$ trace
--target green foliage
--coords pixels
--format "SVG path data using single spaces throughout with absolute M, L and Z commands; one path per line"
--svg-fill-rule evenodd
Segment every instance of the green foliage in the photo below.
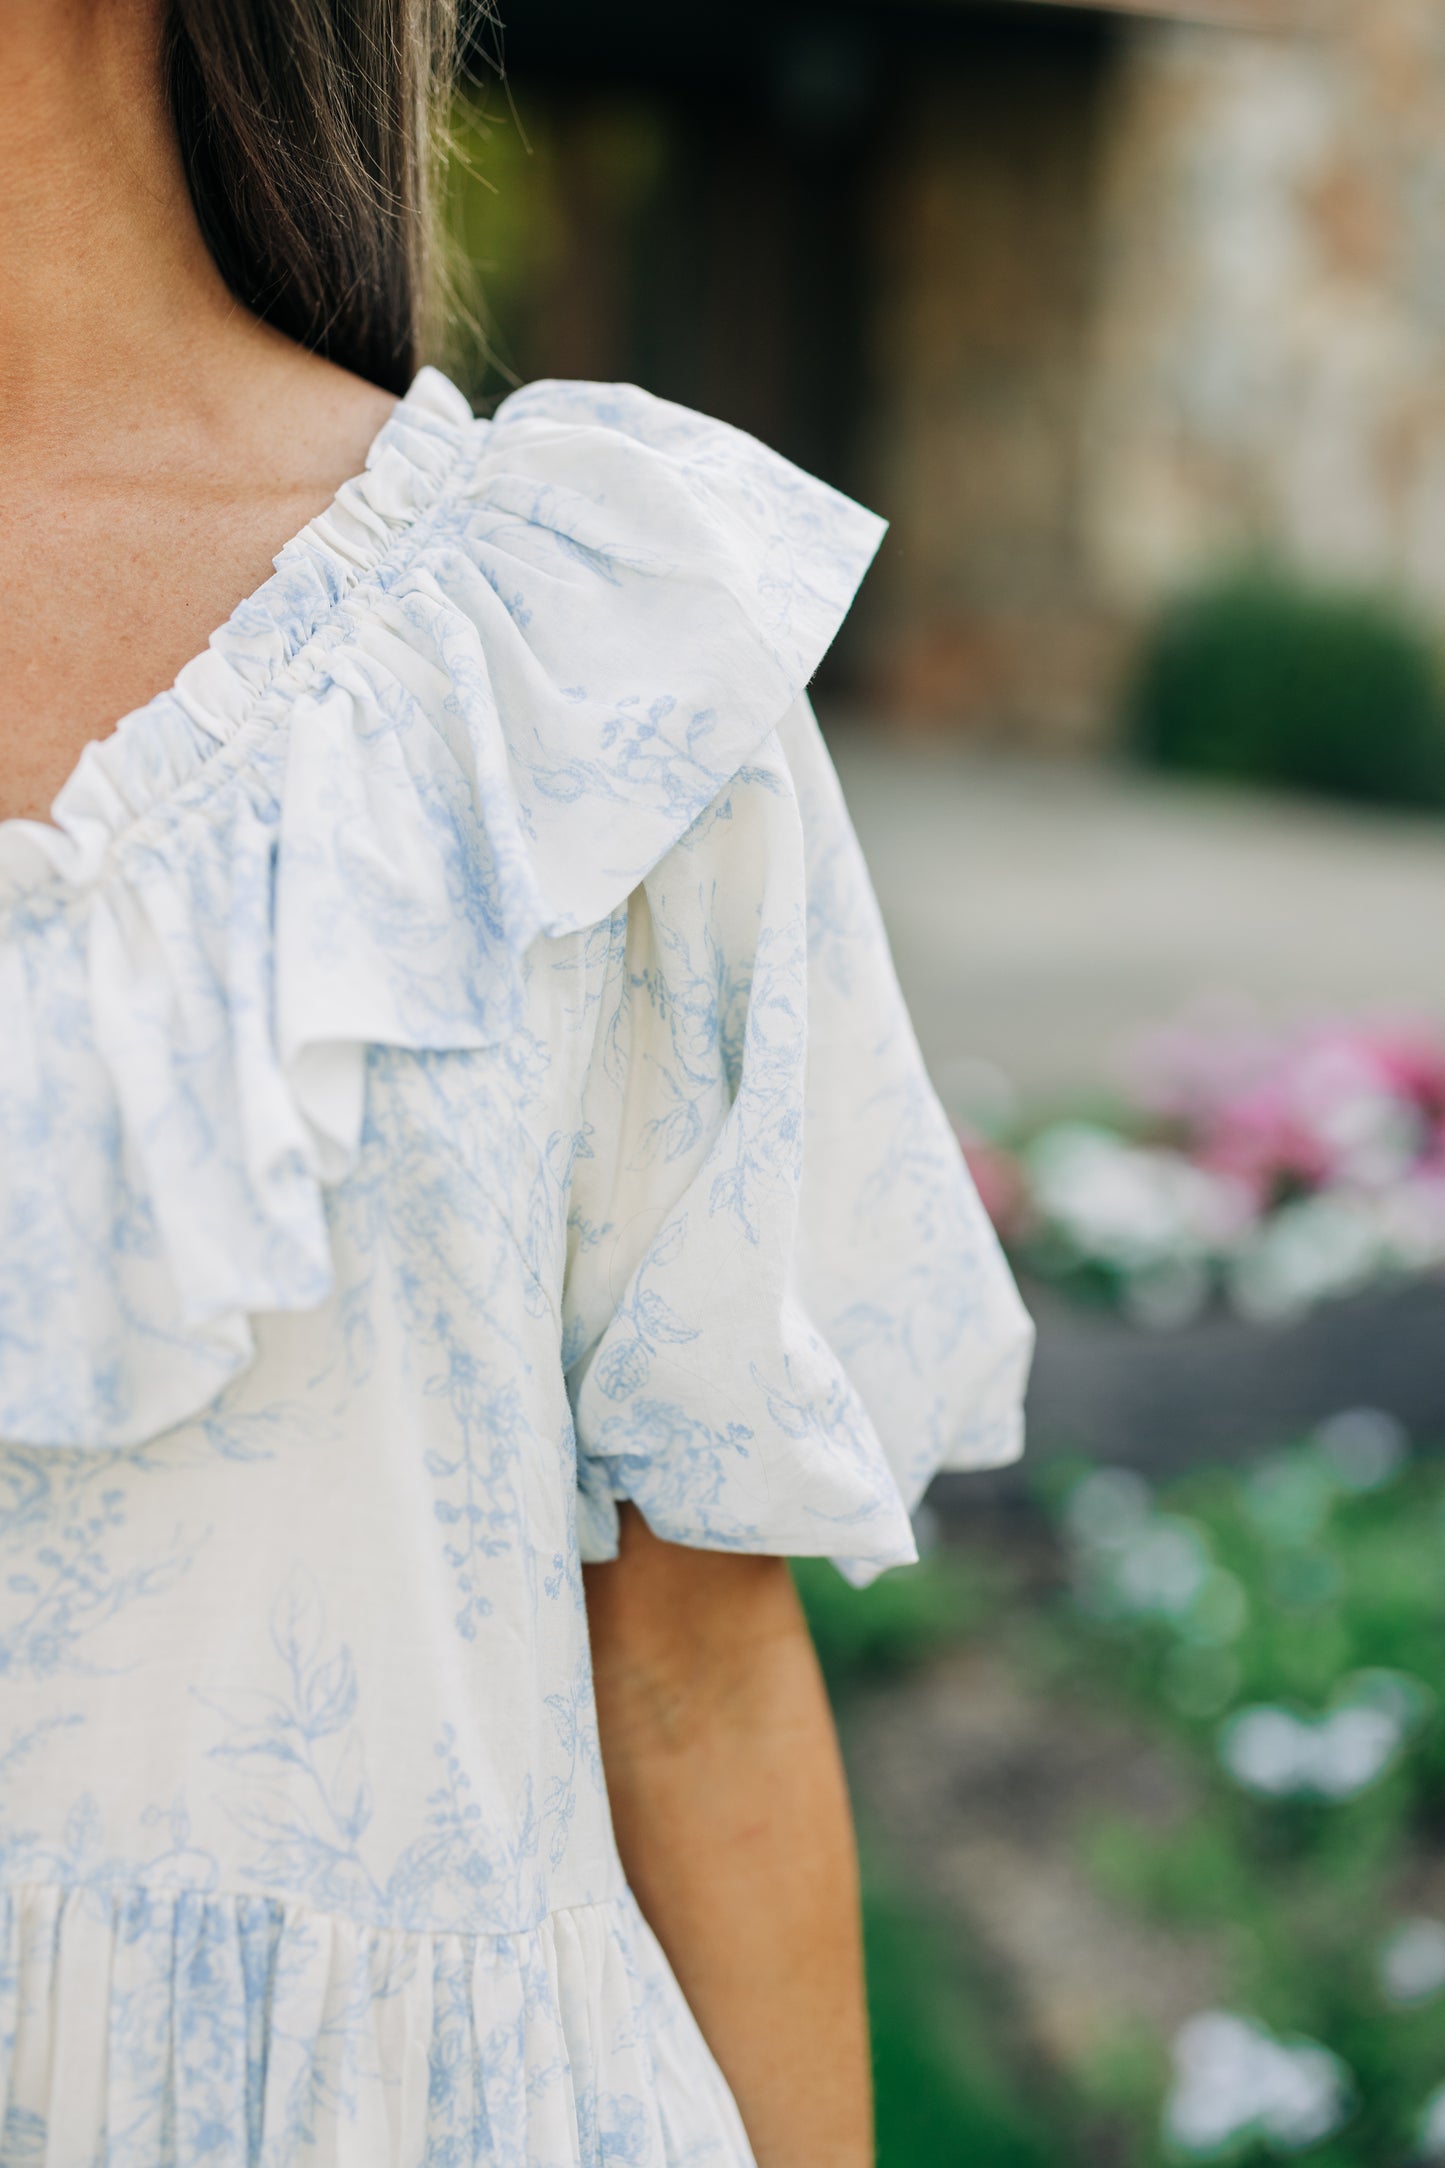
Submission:
M 1143 653 L 1128 710 L 1132 743 L 1141 756 L 1161 767 L 1384 804 L 1434 807 L 1445 803 L 1445 712 L 1436 660 L 1427 637 L 1385 599 L 1306 586 L 1267 566 L 1233 572 L 1182 598 L 1162 615 Z
M 1039 2168 L 1052 2168 L 1058 2157 L 1044 2121 L 1016 2071 L 1010 2071 L 999 2051 L 996 2003 L 977 1976 L 918 1911 L 870 1878 L 865 1921 L 877 2115 L 879 2168 Z
M 1320 2041 L 1348 2067 L 1355 2094 L 1348 2124 L 1298 2155 L 1308 2168 L 1416 2168 L 1421 2110 L 1445 2079 L 1445 1990 L 1392 2001 L 1380 1967 L 1388 1936 L 1413 1914 L 1445 1919 L 1440 1866 L 1445 1821 L 1445 1461 L 1422 1458 L 1361 1488 L 1312 1440 L 1244 1468 L 1196 1471 L 1151 1500 L 1134 1533 L 1194 1531 L 1216 1595 L 1172 1610 L 1109 1604 L 1083 1567 L 1072 1502 L 1083 1467 L 1041 1470 L 1040 1494 L 1077 1572 L 1024 1576 L 991 1537 L 986 1562 L 942 1548 L 915 1572 L 887 1577 L 860 1595 L 821 1564 L 804 1563 L 798 1576 L 846 1723 L 848 1695 L 981 1630 L 1053 1698 L 1126 1717 L 1181 1765 L 1189 1810 L 1161 1824 L 1114 1814 L 1087 1829 L 1081 1865 L 1111 1902 L 1178 1934 L 1205 1938 L 1219 1955 L 1222 2003 L 1279 2033 Z M 1110 2168 L 1180 2168 L 1159 2134 L 1167 2075 L 1162 2037 L 1123 2037 L 1072 2075 L 1021 2068 L 1019 2040 L 977 1958 L 864 1861 L 882 2168 L 1033 2168 L 1034 2162 L 1107 2162 Z M 1421 1711 L 1395 1761 L 1354 1795 L 1330 1799 L 1253 1795 L 1227 1769 L 1220 1747 L 1232 1715 L 1259 1704 L 1319 1718 L 1352 1681 L 1384 1673 L 1411 1684 Z M 1278 2156 L 1246 2142 L 1227 2156 L 1230 2168 L 1269 2168 Z M 1239 1592 L 1232 1606 L 1217 1602 L 1220 1576 Z
M 927 1918 L 916 1898 L 903 1895 L 865 1848 L 864 1919 L 880 2168 L 1053 2168 L 1060 2156 L 1025 2075 L 1011 2066 L 995 1992 L 985 1986 L 973 1956 Z M 886 1682 L 973 1633 L 1002 1601 L 1007 1586 L 1000 1570 L 940 1547 L 915 1568 L 885 1574 L 863 1590 L 852 1588 L 826 1559 L 797 1559 L 792 1567 L 831 1692 L 844 1708 L 852 1692 Z
M 899 1673 L 969 1634 L 999 1599 L 999 1576 L 976 1561 L 941 1548 L 918 1567 L 885 1573 L 863 1590 L 853 1589 L 827 1559 L 794 1560 L 793 1571 L 819 1657 L 835 1696 L 853 1685 Z
M 1352 2071 L 1358 2098 L 1348 2126 L 1304 2155 L 1313 2168 L 1403 2168 L 1415 2158 L 1420 2108 L 1445 2078 L 1445 1991 L 1414 2008 L 1390 2002 L 1379 1965 L 1385 1936 L 1422 1902 L 1411 1895 L 1438 1856 L 1445 1792 L 1445 1467 L 1423 1463 L 1382 1490 L 1360 1495 L 1329 1483 L 1321 1457 L 1306 1443 L 1244 1472 L 1209 1470 L 1171 1486 L 1159 1505 L 1203 1534 L 1213 1560 L 1245 1593 L 1240 1628 L 1228 1646 L 1229 1689 L 1210 1710 L 1180 1692 L 1179 1654 L 1190 1647 L 1191 1618 L 1085 1615 L 1055 1620 L 1078 1690 L 1124 1704 L 1192 1761 L 1198 1788 L 1197 1809 L 1172 1828 L 1147 1830 L 1118 1817 L 1093 1828 L 1086 1864 L 1109 1897 L 1168 1926 L 1217 1934 L 1226 1956 L 1229 2004 L 1286 2034 L 1304 2035 L 1326 2044 Z M 1251 1796 L 1226 1771 L 1218 1748 L 1230 1712 L 1260 1704 L 1320 1715 L 1350 1677 L 1384 1672 L 1415 1682 L 1424 1714 L 1396 1765 L 1354 1797 L 1329 1800 Z M 1251 2168 L 1273 2156 L 1247 2149 L 1230 2160 Z

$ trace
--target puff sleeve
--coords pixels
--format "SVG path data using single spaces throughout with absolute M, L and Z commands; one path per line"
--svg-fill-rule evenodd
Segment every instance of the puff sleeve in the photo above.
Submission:
M 580 1540 L 585 1560 L 615 1554 L 617 1499 L 632 1498 L 659 1536 L 681 1544 L 793 1555 L 827 1554 L 857 1583 L 916 1556 L 909 1515 L 937 1469 L 997 1467 L 1018 1456 L 1032 1329 L 922 1063 L 836 776 L 806 699 L 802 699 L 613 915 L 572 1185 L 563 1337 L 577 1436 Z

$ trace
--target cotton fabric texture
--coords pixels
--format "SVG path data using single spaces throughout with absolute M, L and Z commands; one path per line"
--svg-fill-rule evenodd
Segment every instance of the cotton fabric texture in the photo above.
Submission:
M 1017 1453 L 1029 1328 L 915 1051 L 865 872 L 803 690 L 880 538 L 876 519 L 736 432 L 628 388 L 538 383 L 483 421 L 430 369 L 383 428 L 367 464 L 169 690 L 86 753 L 47 824 L 0 827 L 0 1841 L 0 2163 L 63 2167 L 742 2168 L 752 2157 L 732 2099 L 623 1880 L 610 1829 L 593 1707 L 580 1564 L 613 1553 L 619 1497 L 680 1544 L 834 1556 L 856 1582 L 915 1556 L 908 1513 L 935 1468 L 996 1466 Z

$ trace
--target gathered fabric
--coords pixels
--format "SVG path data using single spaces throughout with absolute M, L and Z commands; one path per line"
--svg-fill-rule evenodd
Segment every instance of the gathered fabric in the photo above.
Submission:
M 626 1888 L 611 1834 L 592 1697 L 581 1566 L 614 1555 L 621 1499 L 678 1544 L 831 1557 L 857 1582 L 916 1556 L 909 1515 L 937 1468 L 997 1466 L 1017 1455 L 1031 1331 L 917 1051 L 862 860 L 805 689 L 882 535 L 873 516 L 737 432 L 625 386 L 537 383 L 480 421 L 444 377 L 424 369 L 350 483 L 169 689 L 88 750 L 45 823 L 0 823 L 0 1931 L 0 2162 L 495 2163 L 510 2168 L 746 2168 L 738 2113 Z
M 634 1901 L 556 1911 L 529 1932 L 490 1938 L 386 1932 L 269 1899 L 136 1889 L 102 1892 L 37 1886 L 0 1895 L 0 2021 L 15 2038 L 11 2070 L 16 2091 L 43 2106 L 0 2107 L 6 2162 L 106 2162 L 109 2168 L 149 2168 L 163 2160 L 238 2168 L 303 2159 L 332 2168 L 379 2168 L 379 2163 L 747 2161 L 749 2150 L 733 2103 Z

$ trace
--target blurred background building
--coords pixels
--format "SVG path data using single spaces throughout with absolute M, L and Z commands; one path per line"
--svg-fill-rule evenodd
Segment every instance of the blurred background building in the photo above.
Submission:
M 689 6 L 513 0 L 504 35 L 512 101 L 494 84 L 474 149 L 489 186 L 467 200 L 468 249 L 485 270 L 497 389 L 508 371 L 628 378 L 738 422 L 887 512 L 896 532 L 833 671 L 894 726 L 1063 746 L 1109 742 L 1134 642 L 1157 603 L 1222 558 L 1265 547 L 1309 568 L 1392 585 L 1432 606 L 1445 591 L 1445 16 L 1433 0 L 1162 0 L 1159 6 L 971 4 L 971 0 L 696 0 Z

